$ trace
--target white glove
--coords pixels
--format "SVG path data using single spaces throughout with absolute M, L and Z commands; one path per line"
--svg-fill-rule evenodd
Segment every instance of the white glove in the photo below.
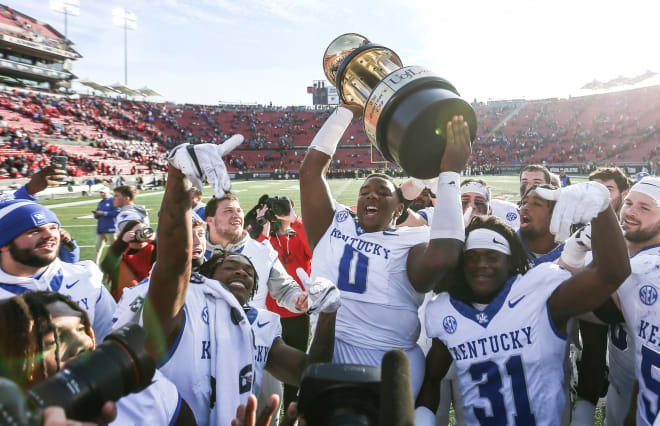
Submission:
M 300 280 L 308 293 L 308 307 L 307 314 L 322 313 L 329 313 L 336 312 L 341 305 L 340 294 L 334 283 L 327 279 L 322 277 L 317 277 L 312 281 L 303 268 L 297 268 L 296 272 Z
M 231 182 L 224 162 L 222 157 L 242 143 L 244 139 L 242 135 L 235 135 L 226 140 L 222 145 L 208 144 L 193 145 L 189 144 L 182 144 L 174 148 L 169 154 L 168 159 L 171 165 L 177 168 L 201 191 L 204 178 L 208 179 L 209 183 L 212 187 L 216 198 L 221 198 L 231 190 Z
M 591 224 L 588 224 L 577 231 L 566 240 L 560 259 L 568 266 L 574 268 L 580 268 L 584 266 L 586 253 L 591 251 Z
M 547 200 L 556 201 L 549 229 L 551 233 L 555 234 L 555 241 L 560 242 L 566 240 L 570 234 L 570 228 L 572 224 L 583 223 L 589 223 L 593 219 L 601 212 L 607 209 L 609 205 L 609 192 L 606 187 L 598 182 L 590 181 L 568 186 L 560 189 L 552 190 L 544 188 L 536 188 L 535 191 L 541 197 Z

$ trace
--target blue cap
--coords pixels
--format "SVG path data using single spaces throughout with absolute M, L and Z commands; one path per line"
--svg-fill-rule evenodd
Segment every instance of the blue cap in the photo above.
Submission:
M 51 223 L 56 223 L 59 227 L 60 223 L 56 215 L 49 209 L 32 201 L 20 199 L 16 199 L 3 202 L 0 205 L 0 247 L 4 247 L 25 231 Z

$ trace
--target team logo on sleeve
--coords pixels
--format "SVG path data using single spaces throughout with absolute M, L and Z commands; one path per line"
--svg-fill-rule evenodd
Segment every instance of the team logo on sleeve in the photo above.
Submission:
M 443 320 L 443 326 L 446 332 L 450 334 L 456 333 L 455 332 L 457 328 L 457 322 L 454 316 L 448 315 Z
M 348 211 L 344 210 L 342 210 L 336 213 L 336 221 L 340 223 L 343 222 L 348 219 L 349 215 Z
M 209 317 L 208 308 L 209 307 L 205 306 L 202 311 L 201 316 L 203 322 L 208 325 L 209 323 Z
M 243 393 L 248 392 L 252 389 L 253 376 L 252 371 L 252 364 L 247 364 L 249 365 L 244 366 L 239 373 L 239 393 Z
M 641 302 L 648 306 L 652 305 L 656 302 L 658 298 L 658 293 L 654 286 L 649 285 L 645 285 L 639 290 L 639 294 Z

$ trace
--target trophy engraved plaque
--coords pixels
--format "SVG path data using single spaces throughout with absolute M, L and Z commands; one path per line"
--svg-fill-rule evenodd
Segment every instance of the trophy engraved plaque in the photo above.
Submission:
M 446 126 L 453 116 L 462 115 L 469 126 L 471 140 L 475 140 L 477 128 L 476 114 L 468 102 L 462 99 L 453 85 L 422 66 L 404 66 L 396 53 L 387 47 L 371 43 L 366 37 L 354 32 L 337 37 L 327 48 L 322 62 L 327 79 L 337 88 L 338 95 L 343 103 L 361 106 L 364 110 L 364 129 L 370 143 L 378 149 L 386 159 L 399 165 L 411 176 L 422 179 L 437 177 L 446 143 Z

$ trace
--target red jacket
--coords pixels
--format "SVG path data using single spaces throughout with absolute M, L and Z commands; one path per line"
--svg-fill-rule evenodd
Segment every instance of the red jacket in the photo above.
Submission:
M 292 224 L 290 229 L 296 232 L 288 232 L 282 235 L 265 237 L 261 234 L 257 239 L 259 242 L 268 239 L 279 255 L 279 259 L 285 267 L 288 274 L 305 290 L 297 275 L 296 269 L 301 267 L 310 275 L 312 253 L 308 245 L 306 236 L 301 218 L 298 216 Z M 282 317 L 286 318 L 300 315 L 299 313 L 294 313 L 278 305 L 269 293 L 266 300 L 266 306 L 269 310 L 278 314 Z

